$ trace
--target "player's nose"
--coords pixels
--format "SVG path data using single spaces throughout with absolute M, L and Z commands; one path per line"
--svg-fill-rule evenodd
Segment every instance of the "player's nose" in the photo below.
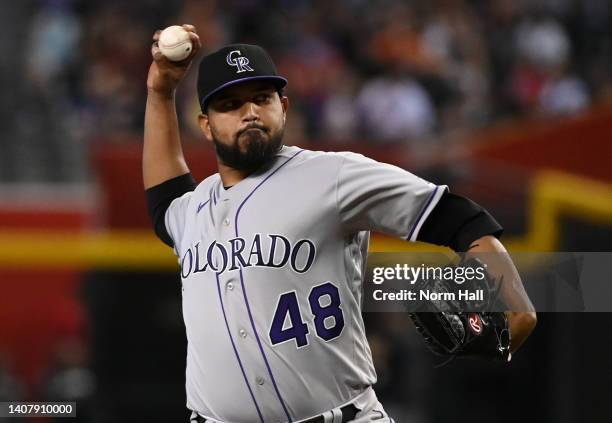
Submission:
M 244 103 L 243 108 L 243 121 L 251 121 L 258 120 L 259 118 L 259 113 L 258 106 L 253 102 L 248 101 Z

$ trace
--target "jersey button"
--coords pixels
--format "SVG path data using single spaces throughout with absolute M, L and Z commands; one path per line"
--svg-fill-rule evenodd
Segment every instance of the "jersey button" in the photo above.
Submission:
M 247 337 L 247 333 L 244 329 L 240 329 L 239 332 L 239 333 L 242 338 L 246 338 Z
M 256 379 L 256 383 L 259 385 L 263 385 L 265 381 L 263 377 L 259 376 L 257 376 Z
M 225 218 L 223 221 L 223 225 L 228 226 L 230 225 L 230 221 L 229 218 Z
M 232 290 L 234 289 L 234 284 L 232 282 L 228 282 L 226 285 L 226 288 L 231 291 Z

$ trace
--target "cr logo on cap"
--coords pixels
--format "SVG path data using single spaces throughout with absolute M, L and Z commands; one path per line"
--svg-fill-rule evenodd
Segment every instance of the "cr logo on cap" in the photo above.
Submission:
M 227 55 L 226 60 L 228 65 L 237 67 L 237 73 L 241 73 L 247 71 L 254 71 L 249 65 L 249 59 L 241 55 L 240 50 L 233 50 Z M 235 57 L 236 53 L 239 57 Z

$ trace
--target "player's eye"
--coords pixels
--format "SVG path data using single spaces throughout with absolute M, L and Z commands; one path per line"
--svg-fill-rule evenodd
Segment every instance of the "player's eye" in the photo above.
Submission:
M 239 102 L 236 100 L 232 100 L 234 99 L 230 100 L 227 100 L 222 103 L 221 107 L 226 110 L 231 110 L 235 109 L 239 107 Z
M 258 104 L 264 104 L 268 102 L 270 98 L 270 94 L 266 93 L 261 93 L 263 94 L 258 94 L 255 98 L 255 102 Z

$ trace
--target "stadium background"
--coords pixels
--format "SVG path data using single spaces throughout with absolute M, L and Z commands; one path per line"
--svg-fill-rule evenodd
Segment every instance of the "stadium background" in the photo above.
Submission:
M 336 1 L 184 0 L 162 1 L 26 0 L 1 3 L 0 120 L 0 400 L 78 400 L 79 422 L 184 421 L 184 370 L 185 344 L 176 261 L 171 251 L 153 237 L 146 215 L 140 172 L 140 157 L 150 38 L 154 30 L 175 23 L 195 23 L 208 51 L 235 40 L 266 45 L 289 82 L 291 107 L 286 134 L 287 143 L 315 149 L 355 151 L 396 164 L 486 205 L 507 229 L 504 240 L 512 251 L 607 251 L 612 237 L 612 2 L 605 0 L 534 0 Z M 439 369 L 402 314 L 364 315 L 379 377 L 376 389 L 382 401 L 398 422 L 489 421 L 555 422 L 600 421 L 609 414 L 601 409 L 611 397 L 610 314 L 540 313 L 538 327 L 509 367 L 473 362 L 454 362 Z M 200 179 L 214 171 L 213 150 L 203 142 L 195 125 L 197 106 L 193 71 L 178 93 L 182 134 L 191 171 Z M 371 250 L 430 249 L 376 236 Z

